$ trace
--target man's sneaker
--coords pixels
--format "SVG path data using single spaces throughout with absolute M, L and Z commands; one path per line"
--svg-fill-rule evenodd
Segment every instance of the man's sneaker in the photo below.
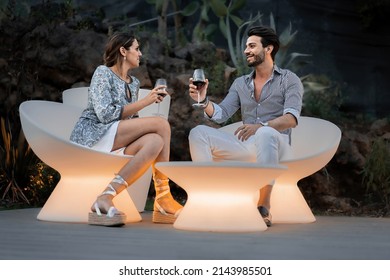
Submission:
M 264 221 L 268 228 L 269 227 L 272 225 L 272 217 L 267 208 L 263 207 L 264 206 L 260 206 L 259 205 L 258 210 L 262 217 Z

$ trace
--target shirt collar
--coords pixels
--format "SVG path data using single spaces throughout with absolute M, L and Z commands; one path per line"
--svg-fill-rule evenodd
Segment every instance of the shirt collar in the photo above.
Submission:
M 252 72 L 244 76 L 244 78 L 247 84 L 250 84 L 252 82 L 255 71 L 253 69 Z M 278 66 L 274 64 L 273 74 L 271 75 L 271 79 L 275 73 L 276 71 L 276 73 L 281 74 L 281 70 Z

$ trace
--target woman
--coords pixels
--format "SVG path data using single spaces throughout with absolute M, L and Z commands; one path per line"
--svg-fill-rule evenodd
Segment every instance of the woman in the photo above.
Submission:
M 114 197 L 134 182 L 152 165 L 154 183 L 156 194 L 154 203 L 153 222 L 160 223 L 173 223 L 181 210 L 182 206 L 174 200 L 171 194 L 167 177 L 154 168 L 154 163 L 169 161 L 171 132 L 169 124 L 166 119 L 159 117 L 138 118 L 137 112 L 143 108 L 153 103 L 162 101 L 163 97 L 159 96 L 158 92 L 163 86 L 156 87 L 143 99 L 137 100 L 140 83 L 138 79 L 129 75 L 129 71 L 139 66 L 141 56 L 142 56 L 137 39 L 129 33 L 117 33 L 110 37 L 104 52 L 104 65 L 98 66 L 93 75 L 89 90 L 88 105 L 82 114 L 73 131 L 70 139 L 75 142 L 102 151 L 120 153 L 133 156 L 126 165 L 122 167 L 112 180 L 98 197 L 92 206 L 89 215 L 89 223 L 95 225 L 116 226 L 125 225 L 126 215 L 115 208 L 112 201 Z

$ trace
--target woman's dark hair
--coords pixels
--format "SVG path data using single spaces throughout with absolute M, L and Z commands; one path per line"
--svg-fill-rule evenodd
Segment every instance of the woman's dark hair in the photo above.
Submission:
M 257 36 L 261 37 L 261 42 L 264 48 L 270 45 L 274 46 L 273 47 L 273 49 L 271 53 L 271 56 L 274 61 L 275 57 L 275 56 L 279 49 L 280 43 L 279 39 L 276 33 L 272 28 L 263 26 L 255 26 L 251 28 L 250 28 L 248 32 L 248 37 L 251 36 Z
M 110 67 L 116 64 L 118 61 L 121 62 L 121 55 L 119 49 L 122 47 L 129 49 L 133 43 L 136 38 L 132 33 L 128 32 L 119 32 L 121 33 L 116 33 L 111 36 L 108 41 L 106 45 L 105 50 L 103 57 L 104 63 L 107 67 Z

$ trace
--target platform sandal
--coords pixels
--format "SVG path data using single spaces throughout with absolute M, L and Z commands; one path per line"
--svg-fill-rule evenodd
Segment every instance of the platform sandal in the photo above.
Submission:
M 93 206 L 93 210 L 89 213 L 88 220 L 89 225 L 97 225 L 111 227 L 116 227 L 123 226 L 126 222 L 126 215 L 122 212 L 118 210 L 112 205 L 107 211 L 102 211 L 99 206 L 97 200 Z M 112 195 L 114 198 L 117 194 L 117 193 L 113 186 L 112 187 L 111 182 L 107 187 L 107 188 L 103 193 L 98 196 L 99 197 L 103 195 Z M 127 183 L 118 173 L 112 181 L 113 182 L 129 187 Z
M 152 221 L 155 223 L 173 224 L 183 208 L 184 207 L 174 200 L 170 192 L 170 188 L 168 184 L 167 185 L 168 180 L 156 180 L 159 181 L 159 186 L 155 186 L 156 193 L 156 197 L 155 197 L 153 214 Z M 173 204 L 174 213 L 171 213 L 164 209 L 163 204 Z M 161 200 L 166 200 L 162 204 Z M 160 183 L 163 181 L 163 184 Z

